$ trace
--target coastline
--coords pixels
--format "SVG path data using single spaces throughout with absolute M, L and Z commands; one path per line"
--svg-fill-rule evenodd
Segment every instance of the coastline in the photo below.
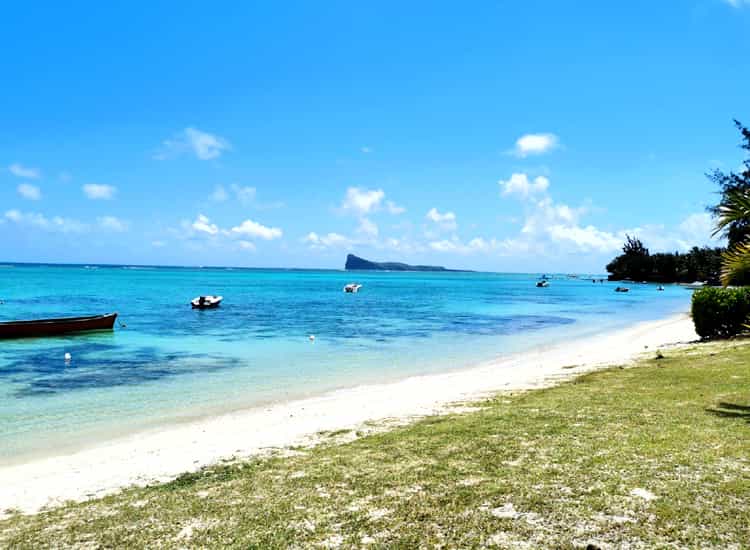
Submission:
M 687 315 L 681 314 L 656 321 L 643 322 L 615 332 L 534 349 L 462 370 L 412 377 L 395 382 L 363 386 L 331 392 L 320 396 L 235 412 L 186 424 L 161 428 L 106 442 L 71 454 L 54 456 L 0 468 L 0 510 L 17 509 L 28 513 L 69 500 L 83 500 L 108 494 L 130 485 L 165 481 L 223 459 L 255 455 L 271 449 L 315 443 L 318 432 L 356 428 L 368 421 L 396 420 L 404 422 L 411 418 L 455 410 L 452 404 L 474 400 L 499 391 L 515 391 L 545 387 L 576 375 L 608 365 L 627 363 L 643 353 L 656 348 L 696 340 L 692 323 Z

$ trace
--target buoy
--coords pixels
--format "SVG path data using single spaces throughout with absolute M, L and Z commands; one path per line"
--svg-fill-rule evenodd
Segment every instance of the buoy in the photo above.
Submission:
M 311 342 L 315 340 L 315 336 L 313 335 L 309 335 L 309 339 Z
M 71 354 L 68 352 L 67 351 L 64 355 L 64 358 L 66 362 L 70 362 L 72 358 Z

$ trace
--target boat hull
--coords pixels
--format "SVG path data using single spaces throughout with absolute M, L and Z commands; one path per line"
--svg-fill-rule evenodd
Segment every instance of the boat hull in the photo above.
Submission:
M 52 336 L 100 330 L 112 330 L 118 313 L 111 314 L 83 317 L 62 318 L 21 321 L 0 322 L 0 339 Z

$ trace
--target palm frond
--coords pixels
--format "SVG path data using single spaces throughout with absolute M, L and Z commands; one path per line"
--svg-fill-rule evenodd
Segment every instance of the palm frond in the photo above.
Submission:
M 750 191 L 746 190 L 735 189 L 725 193 L 721 203 L 717 206 L 716 211 L 718 218 L 714 235 L 718 234 L 729 225 L 736 222 L 750 219 Z
M 722 284 L 726 286 L 736 279 L 744 279 L 744 276 L 750 274 L 750 239 L 743 242 L 735 244 L 722 254 L 722 269 L 721 274 Z

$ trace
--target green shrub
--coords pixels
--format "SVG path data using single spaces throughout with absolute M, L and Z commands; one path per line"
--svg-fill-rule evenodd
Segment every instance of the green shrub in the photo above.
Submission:
M 747 326 L 750 321 L 750 288 L 746 287 L 733 289 L 708 287 L 695 291 L 692 298 L 692 315 L 696 332 L 703 338 L 727 338 L 741 333 L 747 330 Z

